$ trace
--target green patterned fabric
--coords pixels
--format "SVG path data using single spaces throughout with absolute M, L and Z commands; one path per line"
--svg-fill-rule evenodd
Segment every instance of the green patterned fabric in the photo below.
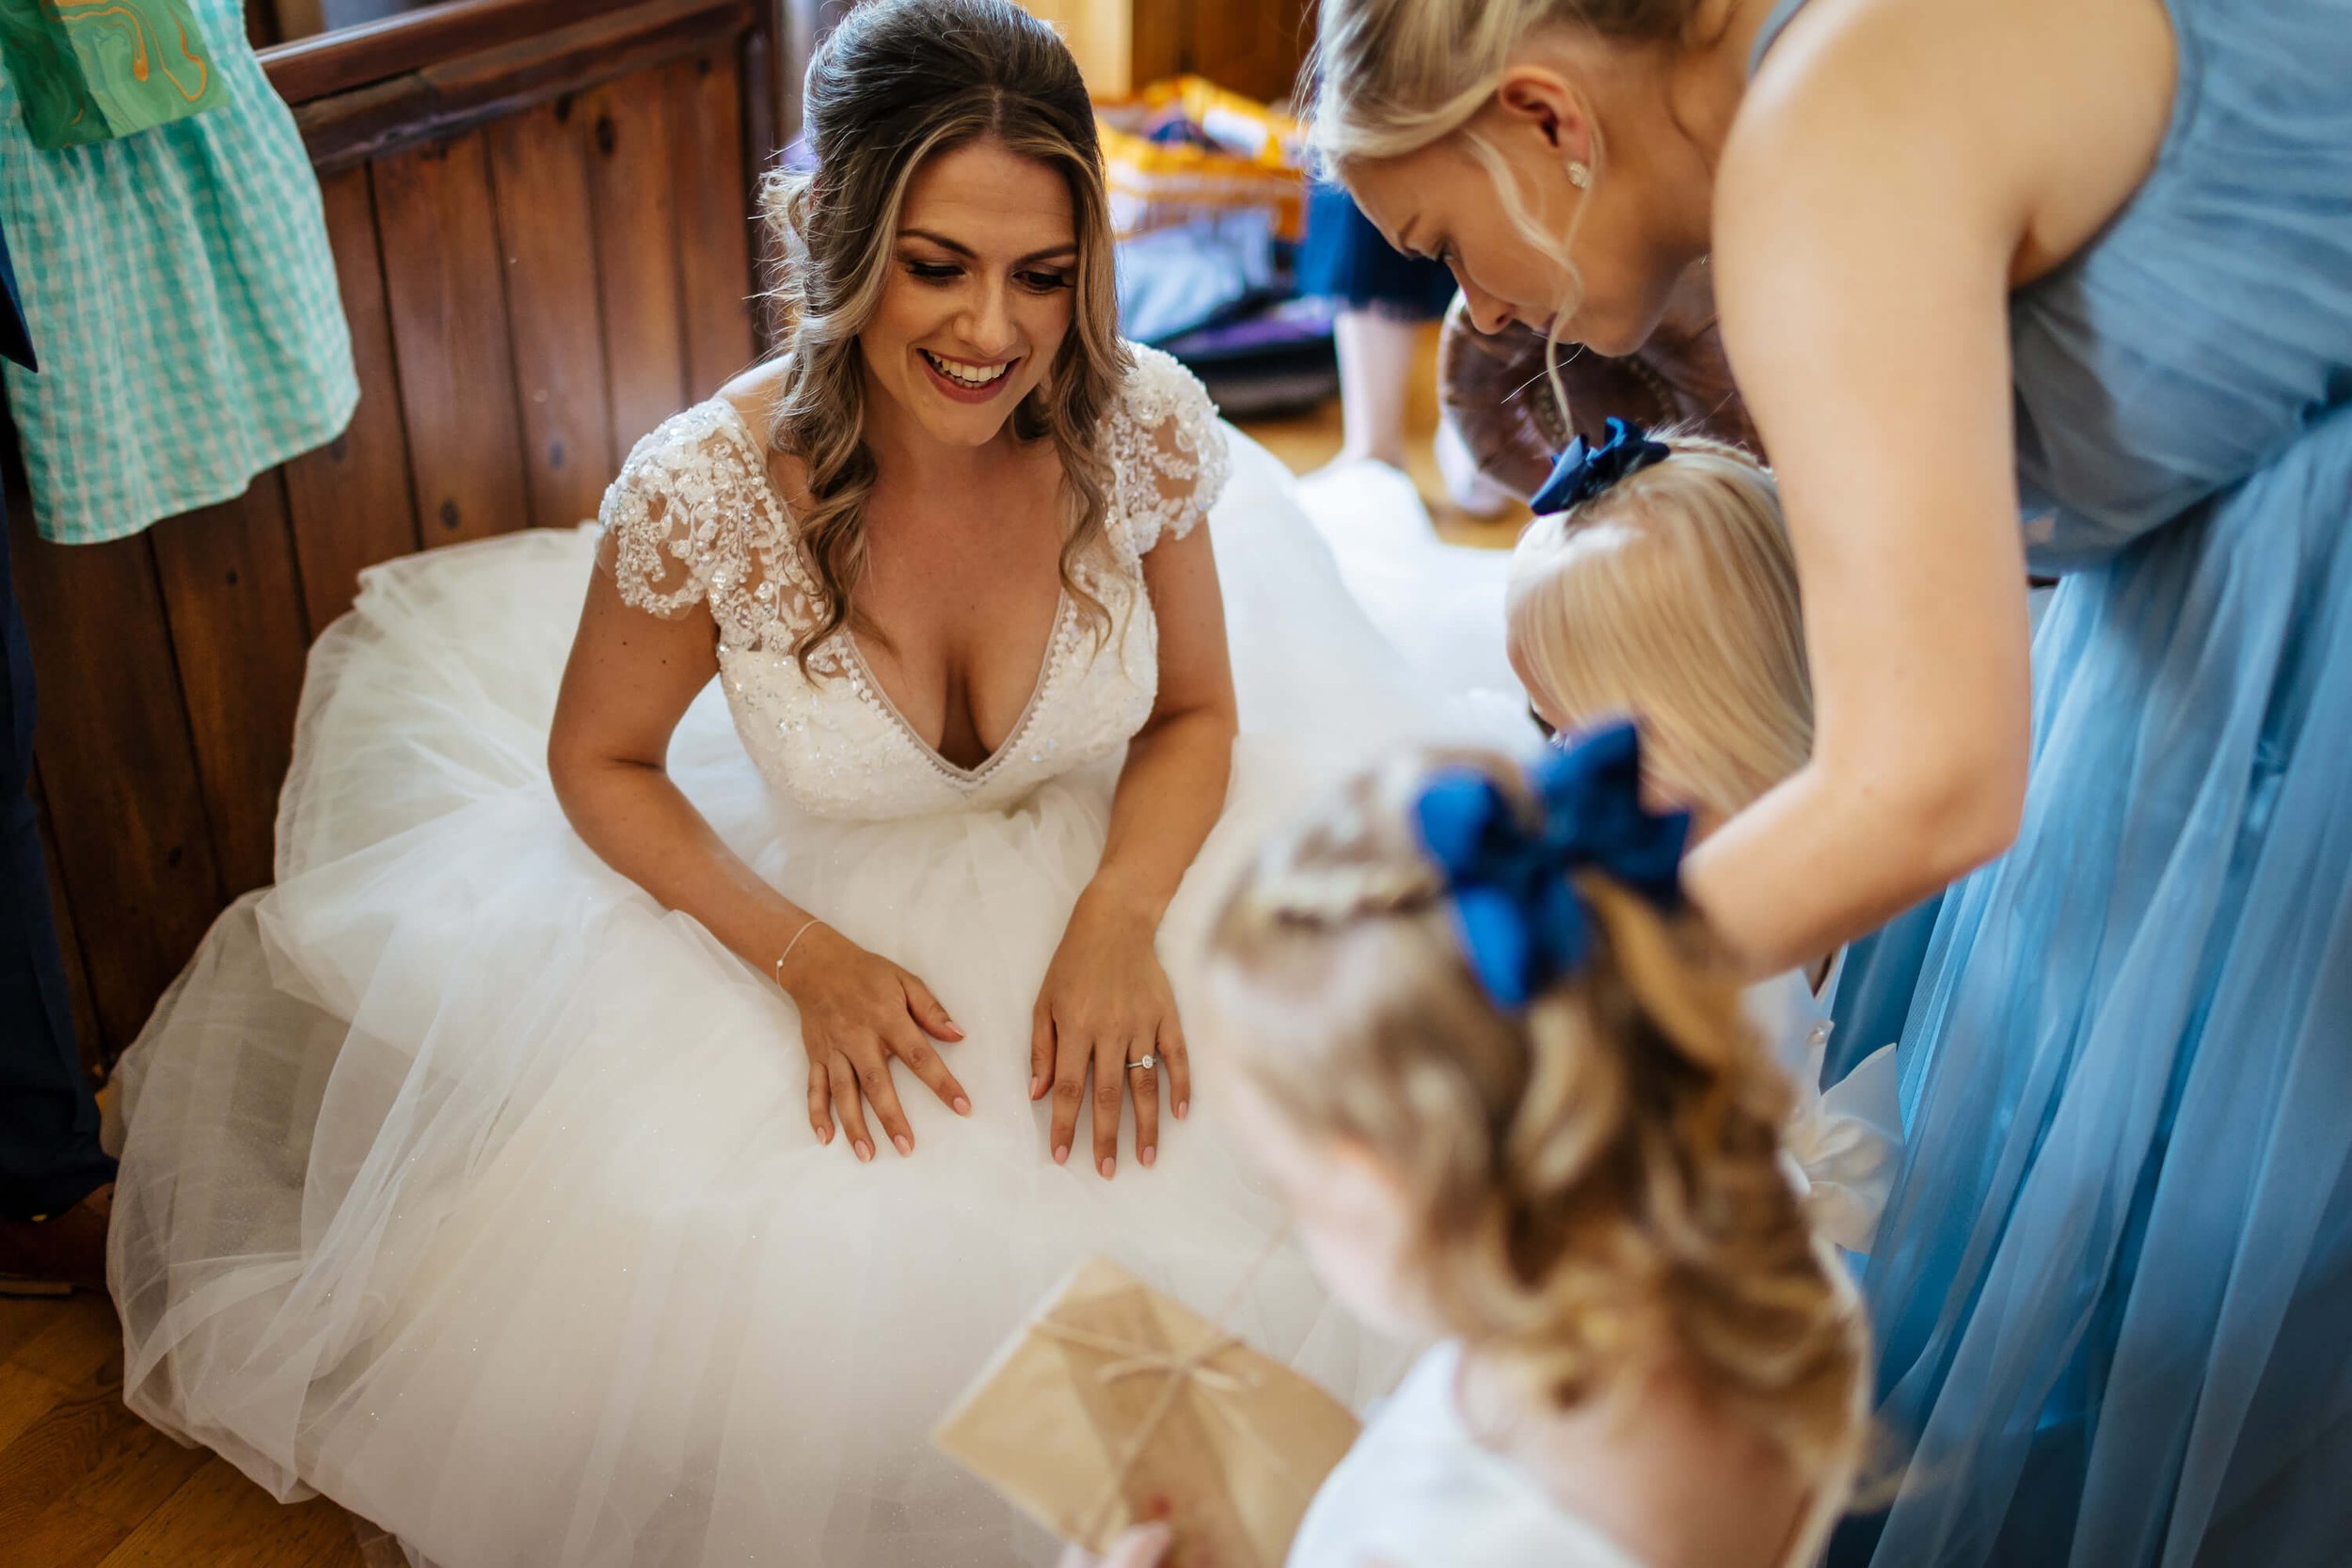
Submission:
M 229 96 L 185 0 L 0 0 L 0 51 L 23 105 L 33 146 L 49 150 L 96 142 L 156 127 L 219 106 Z
M 349 423 L 358 394 L 318 185 L 297 129 L 247 43 L 238 0 L 191 0 L 229 103 L 217 110 L 122 137 L 51 151 L 36 151 L 10 80 L 0 74 L 0 221 L 8 234 L 40 373 L 2 366 L 40 533 L 59 543 L 92 543 L 130 535 L 162 518 L 240 496 L 258 473 L 333 438 Z

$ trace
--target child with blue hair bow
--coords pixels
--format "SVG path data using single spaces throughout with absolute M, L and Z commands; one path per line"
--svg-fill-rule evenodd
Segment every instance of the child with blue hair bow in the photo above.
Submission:
M 1677 886 L 1689 816 L 1650 808 L 1634 730 L 1602 728 L 1528 768 L 1486 755 L 1406 757 L 1360 777 L 1263 848 L 1230 898 L 1211 939 L 1211 999 L 1236 1069 L 1218 1092 L 1287 1203 L 1308 1256 L 1341 1305 L 1370 1325 L 1435 1342 L 1317 1492 L 1285 1559 L 1289 1568 L 1787 1568 L 1813 1561 L 1844 1507 L 1867 1436 L 1867 1336 L 1855 1291 L 1784 1170 L 1790 1085 L 1743 1009 L 1739 980 Z M 1184 1561 L 1182 1516 L 1122 1537 L 1104 1568 Z
M 1228 904 L 1213 939 L 1212 995 L 1241 1068 L 1229 1104 L 1288 1202 L 1309 1255 L 1343 1307 L 1376 1327 L 1435 1340 L 1319 1492 L 1289 1553 L 1290 1568 L 1776 1568 L 1810 1561 L 1843 1508 L 1867 1433 L 1867 1330 L 1844 1266 L 1818 1235 L 1784 1166 L 1790 1086 L 1743 1010 L 1740 984 L 1677 888 L 1689 818 L 1650 809 L 1634 730 L 1604 728 L 1525 768 L 1487 756 L 1406 758 L 1362 778 L 1263 850 Z
M 1572 444 L 1534 503 L 1539 515 L 1515 549 L 1506 601 L 1508 656 L 1539 718 L 1568 734 L 1618 715 L 1639 720 L 1645 742 L 1645 784 L 1652 800 L 1690 811 L 1696 838 L 1736 815 L 1804 766 L 1813 747 L 1813 703 L 1795 565 L 1772 474 L 1740 448 L 1692 436 L 1656 436 L 1614 420 L 1601 445 Z M 1845 958 L 1836 952 L 1749 988 L 1746 1004 L 1799 1090 L 1787 1142 L 1818 1228 L 1850 1252 L 1868 1252 L 1899 1160 L 1901 1141 L 1894 1046 L 1883 1039 L 1833 1040 L 1831 1010 Z

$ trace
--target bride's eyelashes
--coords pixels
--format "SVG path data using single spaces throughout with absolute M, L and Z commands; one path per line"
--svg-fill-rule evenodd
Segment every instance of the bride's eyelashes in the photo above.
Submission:
M 940 287 L 950 285 L 965 277 L 966 268 L 962 263 L 909 258 L 903 261 L 908 274 L 916 280 Z M 1074 287 L 1071 274 L 1059 270 L 1030 268 L 1013 274 L 1015 281 L 1031 293 L 1045 294 Z

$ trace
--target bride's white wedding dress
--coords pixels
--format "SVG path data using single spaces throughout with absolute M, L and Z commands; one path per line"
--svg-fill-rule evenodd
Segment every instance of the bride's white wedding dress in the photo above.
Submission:
M 542 763 L 552 703 L 598 540 L 595 531 L 519 534 L 385 565 L 315 649 L 278 827 L 278 884 L 227 912 L 122 1065 L 125 1148 L 111 1244 L 135 1412 L 224 1454 L 281 1497 L 322 1490 L 439 1564 L 815 1565 L 886 1568 L 1051 1561 L 1046 1537 L 926 1447 L 926 1433 L 995 1347 L 1076 1259 L 1100 1251 L 1206 1311 L 1225 1301 L 1282 1220 L 1219 1119 L 1217 1041 L 1200 1022 L 1198 946 L 1218 897 L 1260 832 L 1329 778 L 1389 746 L 1446 732 L 1445 705 L 1361 615 L 1270 456 L 1219 425 L 1200 388 L 1171 360 L 1142 351 L 1107 431 L 1118 481 L 1107 545 L 1086 579 L 1118 627 L 1105 643 L 1067 616 L 1015 733 L 979 768 L 951 765 L 908 729 L 841 634 L 801 673 L 786 647 L 816 594 L 751 433 L 723 401 L 679 415 L 639 445 L 604 504 L 609 565 L 631 601 L 660 611 L 706 601 L 722 629 L 721 675 L 678 729 L 671 772 L 728 844 L 788 896 L 927 980 L 969 1036 L 946 1051 L 973 1104 L 959 1119 L 901 1074 L 917 1152 L 865 1164 L 811 1134 L 794 1010 L 770 981 L 600 863 L 564 822 Z M 1153 702 L 1156 632 L 1140 558 L 1207 512 L 1220 565 L 1243 719 L 1229 809 L 1167 918 L 1161 949 L 1192 1030 L 1198 1101 L 1148 1171 L 1124 1158 L 1115 1181 L 1046 1157 L 1044 1110 L 1026 1098 L 1028 1013 L 1072 903 L 1096 866 L 1121 752 Z M 1232 1326 L 1355 1402 L 1387 1389 L 1403 1359 L 1352 1329 L 1285 1246 L 1244 1291 Z

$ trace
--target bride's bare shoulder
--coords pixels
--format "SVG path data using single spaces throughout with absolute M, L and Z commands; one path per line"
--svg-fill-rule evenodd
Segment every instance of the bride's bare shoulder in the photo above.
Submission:
M 763 434 L 770 428 L 776 404 L 781 396 L 788 360 L 780 356 L 761 362 L 741 372 L 720 388 L 716 396 L 731 404 L 748 427 Z

